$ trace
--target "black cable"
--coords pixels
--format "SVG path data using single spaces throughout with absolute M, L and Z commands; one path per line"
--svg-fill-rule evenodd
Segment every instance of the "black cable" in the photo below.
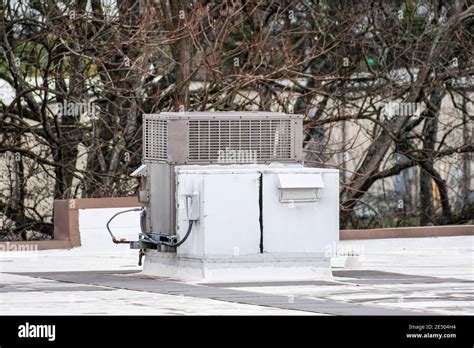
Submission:
M 108 221 L 106 225 L 107 229 L 109 233 L 112 238 L 112 241 L 117 244 L 120 243 L 131 243 L 131 241 L 123 241 L 117 240 L 111 231 L 109 225 L 112 220 L 117 216 L 124 213 L 135 211 L 140 211 L 144 209 L 140 208 L 133 208 L 135 209 L 130 209 L 119 212 L 112 216 Z M 187 231 L 183 239 L 180 241 L 176 243 L 169 243 L 165 242 L 162 244 L 172 247 L 178 247 L 182 245 L 188 238 L 191 232 L 194 220 L 189 220 L 188 230 Z M 149 238 L 144 238 L 146 239 L 150 242 L 158 244 L 157 242 Z M 143 221 L 141 218 L 141 227 L 143 233 Z
M 187 230 L 186 234 L 183 239 L 179 242 L 174 244 L 172 243 L 163 243 L 166 245 L 172 247 L 178 247 L 184 243 L 187 239 L 189 236 L 191 232 L 194 220 L 189 220 L 188 230 Z
M 163 243 L 166 245 L 172 247 L 178 247 L 184 243 L 190 235 L 194 221 L 195 220 L 189 220 L 189 213 L 188 209 L 189 209 L 188 203 L 188 199 L 191 197 L 188 195 L 186 195 L 186 208 L 189 222 L 188 229 L 183 239 L 177 243 Z
M 145 233 L 145 229 L 146 223 L 145 224 L 146 214 L 146 210 L 144 209 L 142 209 L 142 211 L 140 215 L 140 228 L 142 233 Z
M 106 225 L 108 231 L 112 238 L 112 241 L 117 244 L 120 243 L 131 243 L 131 241 L 121 241 L 117 240 L 111 231 L 109 227 L 110 222 L 117 216 L 121 214 L 134 211 L 139 211 L 143 209 L 141 208 L 133 208 L 135 209 L 130 209 L 119 212 L 112 216 L 108 221 Z

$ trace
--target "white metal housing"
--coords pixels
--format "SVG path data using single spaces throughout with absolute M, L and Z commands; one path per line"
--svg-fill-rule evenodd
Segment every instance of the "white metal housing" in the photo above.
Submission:
M 338 201 L 338 171 L 333 169 L 307 168 L 300 165 L 266 165 L 214 166 L 176 166 L 177 192 L 177 221 L 178 233 L 182 237 L 186 231 L 188 224 L 184 200 L 185 195 L 197 191 L 200 198 L 200 218 L 193 227 L 193 231 L 187 242 L 177 249 L 178 255 L 194 256 L 223 255 L 249 255 L 259 253 L 262 245 L 263 252 L 276 253 L 322 253 L 338 239 L 339 232 Z M 281 190 L 299 190 L 297 197 L 307 197 L 318 191 L 318 200 L 305 199 L 281 200 Z M 260 193 L 261 184 L 264 190 Z

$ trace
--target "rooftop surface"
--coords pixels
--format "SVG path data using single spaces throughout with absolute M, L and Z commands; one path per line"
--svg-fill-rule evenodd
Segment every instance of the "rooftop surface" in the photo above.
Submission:
M 474 315 L 474 236 L 342 241 L 339 246 L 344 250 L 356 250 L 359 256 L 333 258 L 333 279 L 324 281 L 227 283 L 201 284 L 181 282 L 168 279 L 151 278 L 140 275 L 137 252 L 122 248 L 119 252 L 111 248 L 99 249 L 85 246 L 69 250 L 13 251 L 0 253 L 0 313 L 6 315 L 53 315 L 96 314 L 127 315 L 367 315 Z

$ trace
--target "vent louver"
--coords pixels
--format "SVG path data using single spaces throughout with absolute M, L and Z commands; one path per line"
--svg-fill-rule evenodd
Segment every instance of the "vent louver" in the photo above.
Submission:
M 219 155 L 219 151 L 226 151 L 230 150 L 239 151 L 252 151 L 258 161 L 265 161 L 288 160 L 292 159 L 291 146 L 291 120 L 276 120 L 267 119 L 263 120 L 189 120 L 189 161 L 202 161 L 206 162 L 218 160 Z
M 154 161 L 166 161 L 168 157 L 167 155 L 168 151 L 168 121 L 165 119 L 148 118 L 145 119 L 144 130 L 144 151 L 144 159 Z
M 223 112 L 211 112 L 207 113 L 195 112 L 187 113 L 167 113 L 144 115 L 144 161 L 182 164 L 189 163 L 201 164 L 222 163 L 220 156 L 224 153 L 243 153 L 250 154 L 251 162 L 265 163 L 272 162 L 302 162 L 302 116 L 278 113 L 260 112 L 251 113 Z M 235 162 L 232 158 L 224 163 L 240 163 L 236 158 Z

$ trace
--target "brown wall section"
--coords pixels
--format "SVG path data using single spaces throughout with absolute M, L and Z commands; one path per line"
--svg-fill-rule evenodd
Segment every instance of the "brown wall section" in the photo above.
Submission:
M 54 239 L 47 241 L 13 242 L 0 242 L 0 251 L 23 250 L 28 247 L 34 250 L 53 249 L 68 249 L 74 247 L 80 246 L 79 209 L 104 208 L 137 207 L 141 206 L 137 197 L 117 197 L 115 198 L 98 198 L 59 200 L 54 200 Z M 374 239 L 393 238 L 438 237 L 445 236 L 451 236 L 474 235 L 474 225 L 456 225 L 452 226 L 438 226 L 416 227 L 357 230 L 340 230 L 340 240 Z
M 53 211 L 54 233 L 54 240 L 69 240 L 69 209 L 67 200 L 55 200 L 53 204 Z
M 76 209 L 101 208 L 114 208 L 137 207 L 141 206 L 139 202 L 137 197 L 115 197 L 113 198 L 93 198 L 81 199 L 69 200 L 71 201 L 75 201 L 75 203 L 69 203 L 76 207 Z

